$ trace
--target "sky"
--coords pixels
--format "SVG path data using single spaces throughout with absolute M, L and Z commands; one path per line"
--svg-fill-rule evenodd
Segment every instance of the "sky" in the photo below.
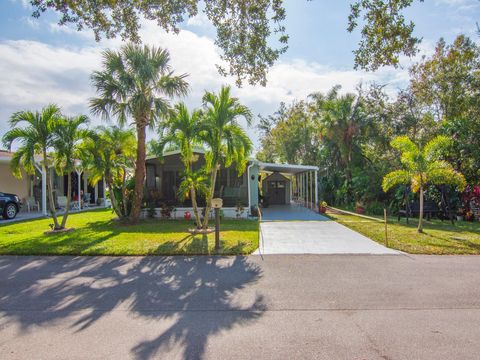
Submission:
M 190 108 L 199 107 L 204 90 L 217 91 L 224 84 L 232 85 L 234 94 L 257 115 L 270 115 L 278 109 L 280 102 L 290 102 L 303 99 L 312 92 L 327 91 L 336 84 L 341 85 L 344 92 L 353 91 L 360 82 L 367 84 L 374 81 L 384 85 L 392 95 L 408 84 L 408 67 L 422 56 L 431 54 L 437 41 L 442 37 L 449 43 L 459 34 L 466 34 L 478 43 L 480 38 L 476 33 L 476 21 L 480 21 L 480 0 L 436 0 L 414 1 L 414 5 L 406 11 L 406 17 L 416 23 L 414 35 L 423 39 L 420 48 L 422 52 L 414 59 L 402 58 L 400 68 L 385 67 L 375 72 L 354 71 L 353 66 L 353 51 L 357 46 L 360 36 L 358 31 L 352 34 L 346 32 L 350 1 L 326 0 L 286 0 L 287 19 L 285 23 L 289 37 L 289 49 L 270 70 L 266 87 L 245 85 L 241 88 L 236 88 L 234 79 L 220 76 L 214 65 L 220 63 L 219 50 L 214 44 L 215 30 L 203 14 L 188 20 L 181 27 L 179 35 L 164 32 L 152 22 L 142 21 L 141 37 L 144 43 L 168 49 L 171 55 L 171 63 L 177 73 L 187 73 L 190 90 L 188 96 L 182 99 Z M 38 19 L 32 18 L 28 0 L 0 0 L 0 137 L 9 129 L 8 120 L 12 113 L 21 110 L 38 110 L 50 103 L 58 104 L 66 115 L 86 114 L 90 116 L 92 126 L 102 124 L 101 120 L 89 113 L 88 100 L 96 94 L 90 82 L 91 72 L 100 68 L 102 50 L 106 48 L 119 48 L 122 44 L 121 39 L 95 41 L 92 31 L 77 32 L 74 28 L 57 25 L 58 15 L 53 12 L 46 13 Z M 246 130 L 258 149 L 258 133 L 254 125 Z

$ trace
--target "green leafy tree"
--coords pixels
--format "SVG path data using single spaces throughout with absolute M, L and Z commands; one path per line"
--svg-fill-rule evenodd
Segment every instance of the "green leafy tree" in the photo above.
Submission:
M 421 40 L 413 35 L 413 31 L 415 26 L 413 22 L 407 22 L 402 12 L 412 4 L 414 0 L 392 0 L 388 1 L 380 0 L 356 0 L 351 6 L 351 12 L 348 19 L 349 23 L 348 30 L 350 32 L 357 28 L 360 20 L 364 22 L 361 32 L 361 39 L 358 48 L 354 51 L 355 57 L 355 68 L 359 68 L 373 71 L 385 65 L 392 65 L 398 68 L 400 55 L 413 56 L 418 53 L 418 45 Z
M 442 159 L 442 154 L 449 145 L 451 141 L 446 137 L 442 136 L 438 136 L 431 140 L 422 149 L 405 136 L 399 136 L 392 140 L 391 144 L 394 149 L 398 150 L 401 154 L 400 160 L 404 169 L 391 172 L 385 176 L 382 183 L 382 187 L 385 192 L 397 185 L 404 184 L 411 184 L 411 188 L 414 193 L 419 192 L 420 202 L 418 232 L 423 232 L 423 212 L 424 194 L 425 188 L 429 185 L 437 185 L 444 184 L 456 186 L 458 190 L 463 191 L 466 185 L 465 177 L 460 173 L 454 170 L 453 166 Z
M 58 120 L 55 125 L 53 131 L 54 140 L 53 145 L 54 150 L 53 157 L 54 164 L 57 174 L 62 175 L 67 174 L 67 203 L 60 227 L 61 229 L 65 228 L 70 209 L 72 189 L 71 178 L 71 174 L 75 169 L 75 160 L 78 159 L 79 153 L 79 147 L 82 141 L 90 135 L 90 133 L 85 127 L 89 122 L 88 118 L 81 114 L 80 116 L 68 118 L 69 117 L 63 117 Z
M 178 193 L 180 200 L 184 200 L 190 197 L 192 204 L 193 209 L 196 222 L 197 229 L 202 228 L 202 224 L 200 215 L 197 203 L 197 195 L 206 195 L 209 189 L 207 183 L 208 185 L 208 176 L 205 172 L 204 168 L 194 170 L 186 167 L 182 175 L 182 181 L 179 186 Z
M 54 229 L 57 230 L 61 229 L 57 216 L 54 202 L 52 181 L 49 169 L 52 164 L 52 160 L 49 156 L 49 151 L 54 147 L 54 129 L 61 116 L 60 108 L 56 105 L 51 104 L 43 108 L 40 112 L 24 111 L 17 112 L 12 115 L 10 119 L 10 123 L 11 129 L 3 137 L 3 142 L 6 147 L 11 149 L 13 144 L 17 142 L 18 146 L 13 156 L 10 165 L 14 175 L 21 178 L 21 168 L 28 174 L 35 174 L 36 156 L 41 158 L 41 165 L 46 174 L 46 184 L 50 213 L 54 222 Z
M 118 51 L 106 50 L 103 55 L 103 70 L 94 72 L 92 76 L 92 81 L 97 90 L 99 97 L 92 99 L 90 105 L 93 113 L 101 115 L 107 119 L 111 114 L 116 118 L 119 124 L 124 125 L 131 117 L 135 126 L 137 135 L 137 151 L 135 167 L 135 186 L 130 218 L 132 222 L 137 222 L 140 216 L 146 170 L 145 164 L 146 156 L 146 127 L 153 128 L 160 118 L 168 115 L 169 107 L 169 99 L 187 94 L 188 86 L 184 79 L 186 75 L 175 76 L 172 71 L 170 63 L 170 58 L 168 50 L 152 47 L 129 44 L 124 46 Z
M 442 38 L 437 44 L 434 54 L 413 66 L 411 70 L 411 89 L 416 102 L 423 108 L 423 117 L 435 119 L 431 125 L 421 127 L 428 132 L 432 129 L 452 139 L 450 151 L 450 159 L 455 168 L 464 174 L 470 182 L 477 182 L 480 158 L 479 154 L 480 140 L 479 136 L 480 122 L 480 69 L 480 47 L 467 37 L 462 35 L 456 38 L 452 44 L 447 44 Z
M 136 139 L 134 131 L 130 129 L 123 129 L 116 126 L 110 127 L 99 127 L 95 132 L 95 134 L 85 139 L 82 144 L 79 152 L 84 168 L 88 173 L 91 184 L 94 185 L 104 179 L 109 192 L 113 210 L 120 219 L 126 219 L 129 215 L 128 207 L 129 197 L 129 193 L 127 189 L 127 184 L 129 177 L 129 169 L 134 168 L 135 158 Z M 118 200 L 116 194 L 121 195 Z
M 474 41 L 463 35 L 459 35 L 450 46 L 442 39 L 437 43 L 434 54 L 414 65 L 410 70 L 412 92 L 417 99 L 427 106 L 429 111 L 434 115 L 436 120 L 449 120 L 460 117 L 471 116 L 479 117 L 478 103 L 478 94 L 480 90 L 480 47 Z
M 185 168 L 183 180 L 180 189 L 181 198 L 184 199 L 189 196 L 192 202 L 193 211 L 196 221 L 198 227 L 201 227 L 201 220 L 197 204 L 197 192 L 205 193 L 204 189 L 205 185 L 201 182 L 206 180 L 205 175 L 201 172 L 194 172 L 193 165 L 197 158 L 194 153 L 195 146 L 200 144 L 201 120 L 201 111 L 195 110 L 190 114 L 184 102 L 176 105 L 172 114 L 163 125 L 162 130 L 162 136 L 160 142 L 160 150 L 166 146 L 171 145 L 179 148 L 182 160 Z
M 252 84 L 259 83 L 266 85 L 266 72 L 286 49 L 288 40 L 283 23 L 286 15 L 282 0 L 210 0 L 203 3 L 203 12 L 217 30 L 216 44 L 223 52 L 220 57 L 229 65 L 228 69 L 217 64 L 220 73 L 235 76 L 240 84 L 244 79 Z M 61 14 L 59 25 L 72 24 L 79 30 L 88 28 L 93 30 L 97 41 L 103 36 L 110 38 L 120 35 L 124 40 L 140 41 L 139 32 L 141 25 L 141 17 L 156 21 L 159 26 L 167 31 L 180 32 L 179 25 L 187 19 L 197 15 L 199 0 L 145 0 L 141 1 L 119 0 L 98 0 L 93 3 L 89 0 L 30 0 L 33 7 L 33 16 L 38 18 L 41 14 L 49 9 L 55 10 Z M 271 41 L 274 35 L 277 41 Z
M 359 142 L 364 130 L 368 125 L 368 118 L 364 110 L 364 106 L 362 100 L 354 94 L 339 95 L 340 86 L 336 86 L 326 95 L 319 93 L 310 95 L 315 101 L 317 110 L 318 122 L 322 136 L 330 146 L 334 147 L 340 163 L 344 168 L 346 187 L 347 203 L 352 200 L 352 185 L 353 171 L 354 151 L 359 149 Z
M 210 92 L 206 92 L 203 98 L 205 109 L 202 124 L 201 139 L 209 146 L 205 156 L 206 162 L 206 169 L 210 176 L 209 188 L 207 193 L 205 215 L 203 226 L 205 230 L 208 226 L 208 215 L 211 208 L 211 202 L 214 195 L 217 174 L 222 163 L 227 168 L 235 164 L 238 175 L 244 172 L 250 154 L 252 150 L 252 143 L 248 136 L 238 122 L 238 118 L 242 117 L 246 119 L 248 125 L 250 125 L 252 117 L 250 110 L 245 106 L 241 104 L 237 98 L 230 96 L 231 89 L 227 86 L 223 86 L 218 94 Z
M 235 76 L 239 85 L 246 80 L 251 84 L 259 83 L 265 85 L 268 70 L 286 50 L 289 38 L 284 25 L 286 12 L 283 0 L 210 0 L 202 2 L 204 14 L 216 29 L 217 33 L 215 43 L 222 50 L 221 57 L 228 63 L 228 70 L 217 64 L 220 74 Z M 146 0 L 140 1 L 118 0 L 98 0 L 94 2 L 87 0 L 30 0 L 33 10 L 33 16 L 39 18 L 41 14 L 50 9 L 60 13 L 59 25 L 72 24 L 79 30 L 86 28 L 92 29 L 98 41 L 102 36 L 109 38 L 118 36 L 136 42 L 140 42 L 141 17 L 154 21 L 166 31 L 180 32 L 179 25 L 187 19 L 199 14 L 199 0 Z M 389 65 L 398 66 L 400 55 L 412 56 L 417 54 L 420 39 L 414 35 L 414 23 L 405 19 L 404 12 L 415 0 L 354 0 L 348 18 L 348 31 L 352 32 L 361 25 L 361 40 L 355 52 L 355 67 L 370 70 L 375 70 L 382 66 Z

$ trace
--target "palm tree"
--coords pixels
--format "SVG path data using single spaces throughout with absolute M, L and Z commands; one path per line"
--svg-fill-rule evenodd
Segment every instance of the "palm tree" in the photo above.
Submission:
M 134 131 L 130 129 L 126 130 L 116 126 L 107 128 L 105 127 L 99 127 L 93 136 L 86 139 L 82 145 L 81 158 L 85 169 L 89 174 L 91 184 L 94 185 L 104 178 L 106 186 L 109 190 L 112 207 L 115 212 L 120 219 L 128 218 L 127 193 L 127 181 L 128 169 L 134 166 L 136 142 Z M 115 190 L 120 188 L 121 199 L 117 199 Z
M 183 178 L 178 191 L 179 198 L 184 201 L 189 195 L 192 201 L 192 206 L 194 210 L 194 214 L 196 222 L 197 229 L 201 229 L 202 225 L 197 203 L 197 195 L 203 195 L 208 193 L 207 182 L 208 178 L 204 170 L 205 169 L 194 170 L 187 168 L 186 169 L 183 174 Z
M 444 184 L 456 186 L 462 192 L 466 185 L 466 180 L 462 174 L 454 170 L 451 164 L 441 159 L 442 153 L 446 147 L 450 145 L 450 140 L 444 136 L 438 136 L 431 140 L 422 148 L 413 143 L 407 136 L 398 136 L 391 141 L 391 146 L 401 153 L 400 160 L 404 169 L 391 172 L 384 177 L 382 183 L 382 188 L 386 192 L 391 188 L 400 184 L 411 184 L 412 191 L 415 193 L 419 191 L 420 201 L 420 212 L 419 217 L 418 232 L 423 232 L 423 213 L 424 191 L 429 184 L 433 184 L 437 185 Z
M 347 202 L 350 202 L 352 194 L 352 170 L 353 156 L 355 148 L 355 140 L 361 133 L 366 124 L 366 118 L 362 103 L 356 95 L 352 94 L 339 95 L 340 86 L 335 86 L 326 96 L 320 93 L 315 93 L 309 96 L 316 102 L 318 114 L 317 114 L 322 137 L 334 146 L 335 151 L 338 155 L 338 159 L 340 163 L 345 169 L 345 176 L 347 191 Z
M 176 105 L 170 117 L 163 125 L 162 132 L 164 133 L 160 141 L 160 150 L 169 145 L 173 145 L 179 148 L 182 159 L 185 169 L 183 180 L 179 193 L 182 199 L 187 198 L 186 193 L 190 196 L 197 227 L 201 227 L 201 221 L 196 199 L 198 190 L 203 193 L 205 177 L 203 173 L 193 171 L 193 164 L 196 160 L 194 153 L 194 147 L 200 143 L 201 117 L 202 113 L 197 109 L 190 114 L 184 102 Z M 188 189 L 187 193 L 184 189 Z
M 47 153 L 52 149 L 54 140 L 53 131 L 61 115 L 60 109 L 57 105 L 51 104 L 43 108 L 41 112 L 23 111 L 17 112 L 12 115 L 10 119 L 10 123 L 11 129 L 3 137 L 3 144 L 11 150 L 13 143 L 18 142 L 19 146 L 12 157 L 10 165 L 14 175 L 21 179 L 21 167 L 26 173 L 31 175 L 35 173 L 36 156 L 41 156 L 42 160 L 41 166 L 46 175 L 46 185 L 48 196 L 50 212 L 54 222 L 54 229 L 58 230 L 61 228 L 58 222 L 53 196 L 51 177 L 49 169 L 51 164 L 51 160 Z M 18 126 L 23 124 L 27 126 Z
M 203 140 L 208 146 L 208 150 L 205 156 L 206 162 L 206 168 L 210 175 L 210 179 L 206 202 L 205 216 L 203 224 L 205 230 L 208 226 L 208 215 L 211 208 L 211 203 L 214 193 L 217 173 L 222 163 L 227 168 L 234 163 L 239 174 L 244 172 L 250 154 L 252 150 L 252 143 L 248 136 L 238 122 L 238 118 L 242 117 L 246 119 L 248 125 L 250 125 L 252 117 L 250 110 L 245 106 L 239 103 L 238 99 L 230 95 L 230 86 L 223 86 L 218 95 L 207 91 L 203 97 L 203 101 L 205 108 L 205 112 L 203 118 L 201 136 Z
M 84 115 L 80 115 L 80 116 L 68 118 L 62 118 L 58 120 L 54 128 L 54 139 L 53 146 L 55 151 L 54 156 L 54 163 L 56 171 L 60 175 L 67 174 L 67 202 L 65 211 L 60 228 L 64 230 L 68 218 L 71 201 L 71 195 L 72 191 L 71 184 L 71 174 L 75 169 L 75 161 L 78 155 L 79 146 L 82 140 L 91 135 L 90 131 L 83 128 L 81 128 L 89 123 L 89 119 Z
M 164 49 L 133 44 L 127 44 L 118 51 L 106 50 L 103 54 L 103 70 L 94 72 L 91 79 L 100 97 L 92 99 L 90 105 L 93 113 L 107 118 L 112 114 L 121 126 L 131 117 L 136 128 L 137 138 L 137 145 L 135 169 L 135 185 L 133 202 L 130 214 L 130 221 L 135 222 L 139 219 L 146 171 L 145 163 L 146 155 L 146 127 L 153 128 L 158 119 L 167 114 L 169 107 L 169 100 L 175 96 L 186 95 L 189 85 L 184 81 L 185 75 L 175 76 L 171 69 L 169 52 Z

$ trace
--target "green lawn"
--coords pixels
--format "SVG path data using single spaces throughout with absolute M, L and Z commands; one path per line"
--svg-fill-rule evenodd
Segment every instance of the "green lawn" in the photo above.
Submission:
M 200 235 L 193 237 L 186 233 L 187 228 L 192 227 L 192 223 L 181 220 L 162 220 L 154 219 L 144 220 L 137 225 L 124 225 L 115 220 L 110 210 L 97 210 L 69 215 L 67 226 L 76 228 L 72 232 L 60 234 L 44 235 L 45 230 L 49 230 L 50 219 L 41 219 L 0 225 L 0 254 L 37 255 L 162 255 L 185 254 L 214 254 L 214 234 L 210 234 L 206 239 Z M 222 254 L 249 254 L 258 248 L 258 222 L 249 220 L 222 220 L 221 229 Z
M 405 218 L 399 224 L 396 218 L 389 218 L 388 223 L 388 231 L 389 247 L 413 254 L 480 254 L 480 223 L 463 222 L 455 222 L 455 226 L 448 221 L 441 222 L 440 220 L 426 221 L 423 234 L 417 233 L 418 219 L 410 219 L 410 224 L 406 224 Z M 327 215 L 336 221 L 382 244 L 385 242 L 385 232 L 383 222 L 378 222 L 351 215 L 335 214 L 329 212 Z

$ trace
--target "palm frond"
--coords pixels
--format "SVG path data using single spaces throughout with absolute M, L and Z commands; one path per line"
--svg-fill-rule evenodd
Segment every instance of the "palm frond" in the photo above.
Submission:
M 392 188 L 392 187 L 403 184 L 407 184 L 409 183 L 411 179 L 411 175 L 408 171 L 404 170 L 398 170 L 390 172 L 386 175 L 385 176 L 382 181 L 382 188 L 384 192 L 386 192 Z
M 403 153 L 405 152 L 409 152 L 413 154 L 418 154 L 419 150 L 417 146 L 406 136 L 398 136 L 391 141 L 391 146 L 395 149 Z
M 451 139 L 445 136 L 437 136 L 429 141 L 425 146 L 423 150 L 423 154 L 426 159 L 431 160 L 435 160 L 440 158 L 445 151 L 451 144 Z

